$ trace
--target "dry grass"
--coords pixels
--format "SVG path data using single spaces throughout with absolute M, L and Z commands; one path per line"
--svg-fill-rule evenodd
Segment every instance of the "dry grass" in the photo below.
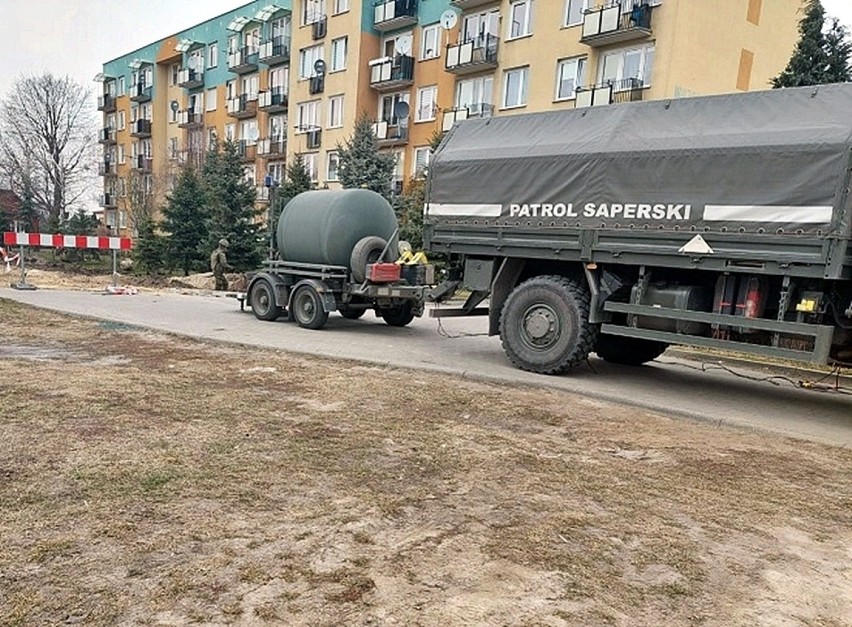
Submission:
M 199 343 L 117 325 L 80 320 L 0 301 L 0 397 L 0 624 L 213 624 L 364 625 L 477 625 L 844 624 L 852 614 L 849 563 L 852 453 L 839 449 L 686 423 L 560 393 L 480 384 L 429 375 Z

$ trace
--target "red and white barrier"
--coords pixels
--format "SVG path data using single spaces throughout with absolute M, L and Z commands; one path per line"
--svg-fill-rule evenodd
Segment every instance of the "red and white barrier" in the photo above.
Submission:
M 35 247 L 89 249 L 108 250 L 130 250 L 132 246 L 132 238 L 119 237 L 82 236 L 54 234 L 3 232 L 3 243 L 7 246 L 26 246 Z

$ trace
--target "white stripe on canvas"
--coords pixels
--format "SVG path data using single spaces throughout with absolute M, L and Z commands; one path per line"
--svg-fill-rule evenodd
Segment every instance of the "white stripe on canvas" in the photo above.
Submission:
M 832 206 L 766 206 L 744 205 L 705 205 L 704 220 L 711 222 L 753 222 L 799 224 L 826 224 L 831 222 L 833 210 Z
M 427 206 L 427 214 L 433 216 L 485 217 L 500 217 L 502 213 L 502 205 L 498 204 L 445 204 L 429 203 Z

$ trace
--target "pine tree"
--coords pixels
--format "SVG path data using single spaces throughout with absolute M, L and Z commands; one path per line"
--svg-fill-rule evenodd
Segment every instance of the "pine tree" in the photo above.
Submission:
M 32 232 L 38 230 L 38 219 L 39 215 L 35 205 L 34 193 L 31 185 L 28 179 L 25 179 L 23 189 L 20 208 L 18 212 L 17 218 L 21 223 L 24 231 Z
M 826 18 L 825 11 L 820 0 L 807 0 L 804 9 L 804 15 L 798 26 L 800 37 L 792 56 L 785 69 L 776 77 L 771 80 L 772 87 L 777 88 L 816 85 L 850 81 L 849 67 L 850 47 L 845 29 L 835 20 L 833 26 L 828 33 L 824 32 Z
M 143 217 L 137 227 L 137 236 L 134 240 L 134 245 L 132 256 L 135 263 L 149 274 L 156 274 L 164 267 L 164 248 L 166 243 L 161 235 L 157 233 L 155 221 L 150 217 Z
M 425 179 L 412 179 L 405 185 L 405 189 L 398 201 L 397 212 L 400 229 L 399 239 L 409 242 L 415 251 L 422 249 L 423 245 L 423 209 L 426 197 L 426 190 Z
M 278 220 L 284 206 L 293 198 L 299 194 L 314 189 L 314 184 L 301 154 L 296 154 L 292 163 L 287 167 L 285 179 L 276 191 L 270 217 L 271 230 L 273 241 L 273 247 L 277 247 L 276 237 Z
M 186 276 L 194 269 L 206 268 L 208 252 L 205 246 L 208 233 L 208 212 L 205 201 L 205 191 L 198 173 L 190 166 L 185 166 L 180 172 L 177 183 L 163 211 L 162 230 L 166 233 L 165 258 L 172 266 L 180 267 Z
M 254 187 L 246 178 L 241 159 L 233 142 L 226 142 L 219 150 L 209 151 L 203 169 L 203 182 L 209 204 L 210 221 L 208 227 L 207 248 L 211 251 L 216 247 L 219 240 L 225 238 L 229 241 L 228 262 L 238 271 L 257 269 L 262 259 L 264 243 L 262 235 L 262 225 L 257 221 L 262 211 L 255 207 L 256 191 Z
M 392 182 L 396 162 L 394 155 L 379 153 L 377 141 L 372 129 L 372 122 L 363 114 L 357 121 L 353 134 L 349 140 L 342 146 L 338 145 L 339 157 L 339 179 L 344 188 L 363 188 L 372 190 L 391 200 L 392 196 Z

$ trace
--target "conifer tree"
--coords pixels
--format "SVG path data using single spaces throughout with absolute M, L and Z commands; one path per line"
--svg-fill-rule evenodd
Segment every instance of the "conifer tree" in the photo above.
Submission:
M 185 166 L 180 172 L 176 186 L 168 198 L 167 206 L 163 209 L 163 220 L 160 226 L 166 235 L 165 256 L 171 267 L 180 267 L 186 276 L 193 270 L 207 269 L 208 251 L 205 246 L 208 233 L 209 214 L 205 203 L 205 191 L 197 171 L 190 166 Z
M 338 145 L 339 155 L 339 179 L 344 188 L 363 188 L 372 190 L 391 200 L 392 182 L 396 162 L 394 155 L 379 153 L 377 141 L 372 129 L 372 124 L 365 114 L 357 119 L 353 135 L 342 146 Z
M 137 236 L 134 240 L 134 246 L 131 257 L 138 266 L 149 274 L 157 274 L 164 266 L 164 247 L 166 243 L 161 235 L 157 233 L 156 225 L 151 217 L 144 217 L 140 220 L 137 230 Z

